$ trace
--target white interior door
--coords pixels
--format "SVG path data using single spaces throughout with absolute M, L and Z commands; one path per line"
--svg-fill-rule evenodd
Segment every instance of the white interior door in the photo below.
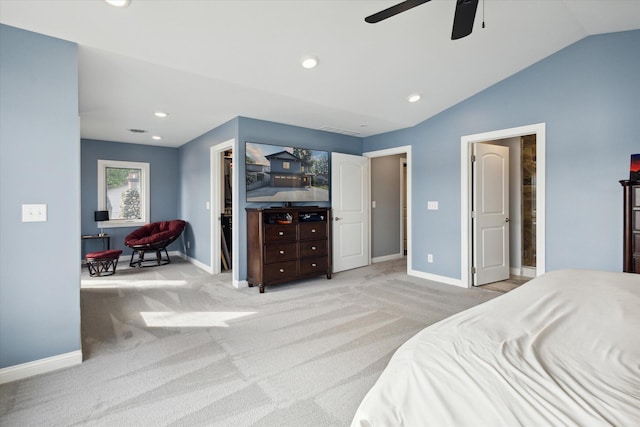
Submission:
M 368 265 L 369 259 L 369 159 L 365 157 L 336 153 L 332 153 L 332 181 L 331 190 L 333 223 L 332 224 L 333 273 Z
M 474 285 L 478 286 L 489 283 L 508 279 L 510 267 L 509 262 L 509 147 L 480 143 L 474 143 L 475 160 L 473 164 L 473 247 Z

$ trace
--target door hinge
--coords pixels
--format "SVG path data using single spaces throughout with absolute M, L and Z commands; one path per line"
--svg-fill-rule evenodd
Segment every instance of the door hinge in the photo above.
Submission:
M 475 162 L 476 160 L 476 155 L 471 155 L 471 162 Z
M 477 270 L 475 266 L 471 268 L 471 270 L 472 274 L 476 274 L 477 272 Z
M 476 218 L 476 213 L 475 211 L 471 211 L 471 218 Z

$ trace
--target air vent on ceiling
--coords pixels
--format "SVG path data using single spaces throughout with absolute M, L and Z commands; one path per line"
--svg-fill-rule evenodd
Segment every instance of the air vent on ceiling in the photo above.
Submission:
M 360 134 L 359 132 L 341 129 L 328 126 L 324 126 L 319 129 L 320 130 L 335 133 L 337 133 L 351 136 L 355 136 Z
M 147 131 L 148 130 L 138 129 L 133 128 L 128 130 L 131 132 L 134 133 L 146 133 Z

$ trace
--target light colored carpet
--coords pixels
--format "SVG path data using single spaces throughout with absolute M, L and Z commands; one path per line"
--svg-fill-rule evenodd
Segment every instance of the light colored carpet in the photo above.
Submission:
M 233 289 L 229 273 L 212 276 L 175 257 L 170 265 L 139 270 L 121 266 L 115 276 L 91 279 L 84 270 L 82 278 L 82 343 L 85 360 L 82 365 L 0 386 L 0 424 L 4 426 L 132 426 L 348 426 L 358 405 L 398 347 L 419 330 L 450 315 L 500 295 L 492 290 L 458 288 L 406 276 L 404 259 L 335 274 L 332 280 L 321 278 L 267 288 L 263 295 L 255 288 Z

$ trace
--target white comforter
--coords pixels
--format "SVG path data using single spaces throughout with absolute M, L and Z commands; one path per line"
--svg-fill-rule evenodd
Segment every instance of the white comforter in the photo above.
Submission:
M 640 275 L 577 270 L 548 273 L 502 296 L 448 318 L 423 330 L 399 348 L 374 386 L 365 397 L 355 415 L 352 426 L 566 426 L 640 426 Z

